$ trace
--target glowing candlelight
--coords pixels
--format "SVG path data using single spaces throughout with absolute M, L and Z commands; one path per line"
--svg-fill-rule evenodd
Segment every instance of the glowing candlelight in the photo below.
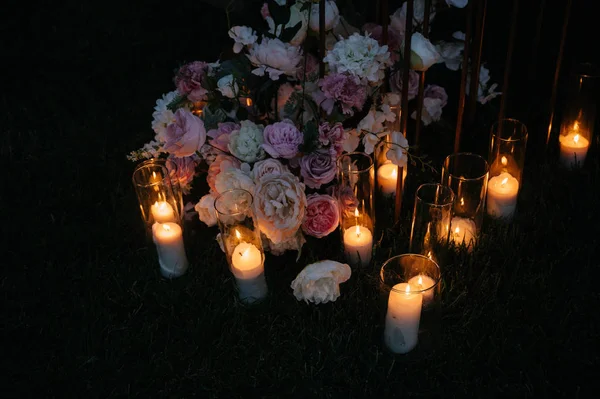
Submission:
M 560 160 L 563 165 L 569 168 L 579 166 L 584 163 L 589 147 L 589 140 L 581 134 L 581 130 L 578 122 L 575 122 L 572 128 L 567 135 L 562 135 L 559 137 L 560 147 Z
M 504 172 L 499 175 L 494 177 L 489 180 L 487 193 L 486 208 L 488 214 L 493 217 L 498 218 L 511 218 L 515 211 L 517 203 L 517 199 L 519 188 L 519 181 L 507 172 Z
M 390 292 L 385 322 L 384 341 L 387 347 L 393 352 L 399 354 L 403 354 L 409 352 L 417 345 L 421 311 L 423 303 L 423 296 L 419 293 L 413 293 L 409 283 L 400 283 L 395 285 Z

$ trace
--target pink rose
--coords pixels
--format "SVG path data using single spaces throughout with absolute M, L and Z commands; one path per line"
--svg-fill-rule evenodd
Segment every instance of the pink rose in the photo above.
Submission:
M 206 95 L 207 91 L 201 84 L 208 68 L 208 63 L 200 61 L 196 61 L 184 65 L 179 69 L 174 79 L 175 84 L 180 94 L 187 96 L 189 100 L 193 102 L 207 100 Z
M 233 122 L 225 122 L 221 123 L 218 123 L 218 129 L 212 129 L 207 132 L 208 137 L 212 139 L 210 144 L 226 153 L 228 153 L 229 136 L 232 131 L 240 129 L 240 125 Z
M 180 108 L 174 113 L 175 121 L 167 126 L 166 137 L 164 145 L 164 150 L 170 153 L 176 157 L 186 157 L 195 154 L 204 144 L 206 140 L 206 131 L 202 120 L 184 108 Z
M 240 161 L 235 158 L 231 156 L 225 155 L 217 155 L 215 159 L 211 164 L 208 170 L 207 177 L 207 182 L 212 192 L 217 192 L 216 187 L 216 177 L 223 171 L 231 169 L 239 169 L 241 165 Z
M 337 101 L 340 105 L 344 114 L 351 115 L 355 112 L 352 109 L 361 110 L 367 97 L 367 92 L 365 86 L 361 84 L 359 79 L 353 76 L 342 74 L 329 74 L 319 81 L 319 85 L 326 99 L 331 99 Z
M 390 86 L 391 90 L 395 93 L 402 94 L 403 82 L 403 70 L 395 70 L 390 77 Z M 419 77 L 418 73 L 411 69 L 409 72 L 409 80 L 408 95 L 408 99 L 411 100 L 417 96 L 418 92 L 419 81 Z
M 339 223 L 339 211 L 337 201 L 332 197 L 328 195 L 315 194 L 307 195 L 307 202 L 305 218 L 302 224 L 302 229 L 305 234 L 319 238 L 325 237 L 336 229 Z
M 300 161 L 301 174 L 305 184 L 309 187 L 317 189 L 321 187 L 321 185 L 326 184 L 332 181 L 336 175 L 337 169 L 335 160 L 327 149 L 321 149 L 306 155 L 301 158 Z
M 447 104 L 448 96 L 444 88 L 440 86 L 436 85 L 430 85 L 425 88 L 424 93 L 424 97 L 427 98 L 436 99 L 440 99 L 441 101 L 441 107 L 443 107 Z
M 299 146 L 303 143 L 303 135 L 290 120 L 286 120 L 272 124 L 265 127 L 263 132 L 264 142 L 262 146 L 268 154 L 275 158 L 283 158 L 290 159 L 296 156 L 299 150 Z
M 190 192 L 190 186 L 196 174 L 196 168 L 199 159 L 197 155 L 191 155 L 193 156 L 179 158 L 175 157 L 170 157 L 174 162 L 176 166 L 175 170 L 169 168 L 170 164 L 171 163 L 167 163 L 172 182 L 178 183 L 184 193 L 187 194 Z

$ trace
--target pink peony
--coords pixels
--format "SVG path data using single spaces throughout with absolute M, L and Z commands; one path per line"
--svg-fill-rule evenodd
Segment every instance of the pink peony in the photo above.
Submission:
M 210 188 L 211 192 L 217 192 L 216 187 L 216 177 L 223 171 L 231 169 L 239 169 L 241 165 L 240 161 L 235 158 L 231 156 L 225 155 L 217 155 L 215 159 L 211 164 L 208 170 L 207 177 L 207 182 Z
M 402 94 L 403 82 L 403 74 L 402 70 L 395 70 L 390 77 L 390 86 L 391 90 L 395 93 Z M 408 99 L 411 100 L 417 96 L 418 92 L 419 81 L 419 77 L 418 73 L 411 69 L 409 72 L 409 80 L 408 95 Z
M 367 97 L 367 92 L 365 86 L 361 84 L 359 79 L 353 76 L 342 74 L 330 74 L 319 81 L 319 85 L 326 99 L 332 99 L 339 102 L 344 114 L 351 115 L 354 113 L 353 109 L 361 110 Z
M 319 125 L 319 142 L 323 145 L 330 145 L 335 155 L 332 155 L 337 158 L 343 151 L 343 143 L 347 135 L 344 129 L 342 124 L 338 122 L 332 125 L 326 122 Z
M 174 162 L 176 166 L 175 170 L 169 168 L 170 175 L 171 177 L 171 181 L 178 183 L 184 193 L 187 194 L 190 192 L 190 186 L 196 174 L 196 167 L 198 164 L 199 158 L 195 155 L 191 155 L 193 156 L 179 158 L 175 157 L 170 157 Z M 167 163 L 167 167 L 169 167 L 171 163 Z
M 240 125 L 233 122 L 225 122 L 221 123 L 218 123 L 218 129 L 212 129 L 207 132 L 208 137 L 212 139 L 210 144 L 226 153 L 228 153 L 229 136 L 232 131 L 240 129 Z
M 175 121 L 167 126 L 165 142 L 163 146 L 164 150 L 177 157 L 187 157 L 197 153 L 204 144 L 206 140 L 206 132 L 203 120 L 183 108 L 179 108 L 175 113 Z
M 301 158 L 300 161 L 301 174 L 305 184 L 309 187 L 317 189 L 321 187 L 321 185 L 326 184 L 332 181 L 336 175 L 337 169 L 335 160 L 327 149 L 321 149 L 306 155 Z
M 305 218 L 302 224 L 302 229 L 305 234 L 319 238 L 325 237 L 336 229 L 339 223 L 339 211 L 337 201 L 332 197 L 328 195 L 315 194 L 307 195 L 307 202 Z
M 303 144 L 303 135 L 290 120 L 286 120 L 272 124 L 265 127 L 263 133 L 264 142 L 262 145 L 265 151 L 274 158 L 283 158 L 290 159 L 296 156 L 299 150 L 299 146 Z
M 196 61 L 184 65 L 179 69 L 174 79 L 175 84 L 180 94 L 187 96 L 189 100 L 193 102 L 200 101 L 205 101 L 206 99 L 207 90 L 202 85 L 202 81 L 208 68 L 208 63 L 200 61 Z

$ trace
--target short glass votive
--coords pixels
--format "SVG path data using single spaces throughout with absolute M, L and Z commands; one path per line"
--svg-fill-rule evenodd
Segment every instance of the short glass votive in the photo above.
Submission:
M 372 158 L 365 153 L 355 152 L 342 155 L 338 161 L 338 183 L 337 192 L 340 209 L 340 227 L 346 261 L 352 266 L 367 266 L 371 263 L 373 245 L 375 220 L 374 215 L 374 167 Z
M 446 256 L 450 232 L 450 227 L 455 196 L 451 188 L 437 183 L 428 183 L 420 185 L 416 192 L 409 247 L 409 252 L 424 255 L 441 265 Z
M 441 272 L 437 263 L 424 255 L 416 254 L 402 254 L 391 258 L 384 263 L 380 271 L 380 278 L 382 298 L 386 304 L 385 326 L 383 335 L 385 346 L 394 354 L 406 354 L 415 348 L 420 341 L 423 348 L 432 347 L 439 336 L 441 287 Z
M 464 244 L 470 252 L 475 245 L 482 225 L 489 172 L 489 167 L 487 161 L 479 155 L 471 153 L 457 153 L 447 156 L 443 164 L 441 184 L 450 187 L 455 195 L 450 231 L 450 239 L 458 246 Z
M 253 304 L 266 298 L 268 291 L 264 271 L 264 252 L 261 241 L 260 231 L 253 215 L 253 198 L 251 193 L 242 189 L 233 189 L 221 193 L 215 200 L 215 207 L 218 224 L 228 265 L 231 272 L 234 275 L 239 298 L 242 303 Z
M 559 139 L 560 163 L 564 168 L 573 169 L 581 167 L 584 163 L 593 139 L 594 125 L 596 118 L 598 95 L 600 88 L 600 74 L 597 68 L 590 64 L 581 64 L 569 77 L 565 103 L 562 115 L 562 119 Z
M 496 219 L 511 220 L 515 213 L 519 191 L 521 186 L 524 166 L 528 133 L 526 126 L 521 122 L 515 119 L 503 119 L 494 123 L 491 129 L 491 134 L 489 160 L 490 170 L 486 201 L 486 208 L 487 214 Z

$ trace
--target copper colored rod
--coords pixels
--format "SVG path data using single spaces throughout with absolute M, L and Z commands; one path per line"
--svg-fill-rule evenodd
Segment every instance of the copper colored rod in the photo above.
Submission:
M 378 2 L 380 6 L 379 11 L 381 20 L 382 32 L 382 45 L 388 45 L 388 20 L 389 22 L 388 0 L 379 0 Z M 386 68 L 384 80 L 382 84 L 382 92 L 385 93 L 389 91 L 389 68 Z
M 419 76 L 419 82 L 417 99 L 416 118 L 416 125 L 415 132 L 414 145 L 419 147 L 422 113 L 423 107 L 424 93 L 425 71 L 418 72 Z M 431 4 L 432 0 L 425 0 L 424 7 L 423 31 L 422 33 L 425 38 L 429 38 L 429 22 L 430 18 Z
M 326 0 L 319 0 L 319 32 L 320 54 L 319 71 L 319 75 L 322 79 L 325 75 L 325 64 L 323 60 L 325 56 L 326 43 L 325 20 L 325 12 Z
M 519 0 L 513 0 L 513 6 L 511 20 L 511 24 L 509 36 L 509 40 L 505 66 L 501 99 L 500 108 L 498 118 L 499 120 L 504 118 L 506 111 L 506 104 L 508 96 L 509 86 L 509 80 L 512 61 L 512 57 L 514 49 L 514 45 L 516 34 L 517 23 L 519 8 Z
M 469 0 L 467 7 L 467 16 L 465 36 L 465 41 L 463 53 L 463 58 L 461 75 L 461 79 L 458 108 L 455 136 L 454 145 L 454 153 L 458 153 L 460 149 L 460 144 L 464 111 L 466 90 L 466 80 L 468 71 L 470 43 L 472 32 L 473 2 Z
M 539 13 L 537 17 L 536 24 L 536 31 L 531 52 L 531 61 L 529 64 L 528 81 L 531 82 L 535 81 L 535 72 L 537 64 L 537 60 L 538 48 L 540 42 L 541 36 L 541 30 L 543 22 L 544 12 L 546 0 L 541 0 L 539 8 Z
M 471 61 L 471 84 L 469 88 L 469 99 L 466 111 L 466 126 L 471 128 L 475 119 L 476 107 L 478 96 L 479 81 L 482 47 L 485 25 L 487 0 L 478 0 L 476 4 L 477 8 L 475 14 L 476 17 L 475 28 Z

